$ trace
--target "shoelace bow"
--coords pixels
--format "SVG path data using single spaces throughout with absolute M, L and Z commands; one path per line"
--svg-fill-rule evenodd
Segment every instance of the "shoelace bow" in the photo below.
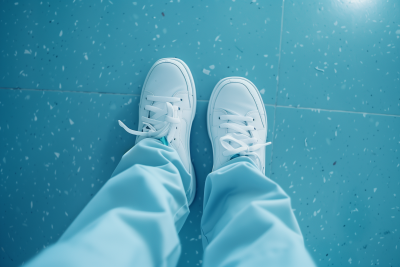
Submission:
M 154 96 L 148 95 L 146 99 L 154 102 L 150 105 L 146 105 L 144 109 L 154 113 L 149 117 L 142 116 L 142 120 L 143 126 L 142 131 L 136 131 L 129 128 L 122 122 L 118 120 L 119 125 L 126 130 L 130 134 L 153 138 L 159 138 L 163 137 L 168 133 L 167 137 L 168 143 L 172 141 L 177 125 L 180 121 L 178 114 L 179 107 L 173 104 L 173 103 L 182 101 L 182 99 L 177 97 Z M 154 106 L 158 102 L 165 103 L 165 106 L 162 108 Z
M 218 118 L 222 120 L 233 121 L 220 124 L 220 128 L 225 128 L 229 129 L 228 134 L 220 138 L 221 145 L 226 149 L 223 153 L 224 156 L 232 156 L 238 154 L 243 156 L 255 155 L 259 160 L 259 156 L 254 152 L 263 147 L 267 146 L 271 144 L 271 142 L 265 143 L 258 143 L 259 140 L 251 136 L 249 132 L 257 129 L 253 126 L 248 125 L 248 122 L 255 121 L 252 117 L 236 115 L 222 115 Z M 238 134 L 238 133 L 243 135 L 247 137 L 239 140 L 232 136 L 232 134 Z M 229 142 L 235 143 L 240 146 L 235 149 Z

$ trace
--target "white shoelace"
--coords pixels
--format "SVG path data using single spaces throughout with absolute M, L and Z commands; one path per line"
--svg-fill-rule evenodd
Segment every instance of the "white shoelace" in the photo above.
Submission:
M 142 131 L 136 131 L 129 128 L 122 122 L 118 120 L 120 126 L 125 129 L 128 133 L 145 137 L 156 138 L 161 138 L 166 136 L 168 142 L 172 141 L 174 134 L 180 121 L 178 114 L 179 107 L 173 104 L 173 103 L 182 101 L 182 99 L 177 97 L 154 96 L 148 95 L 146 99 L 154 102 L 150 105 L 146 105 L 144 109 L 150 112 L 150 116 L 146 117 L 142 116 L 142 120 L 143 126 Z
M 259 140 L 251 136 L 250 132 L 256 130 L 256 128 L 252 126 L 249 126 L 247 122 L 255 120 L 251 117 L 235 115 L 221 115 L 219 119 L 223 120 L 232 121 L 220 124 L 220 128 L 225 128 L 229 129 L 228 134 L 220 138 L 221 145 L 226 149 L 223 153 L 224 156 L 232 156 L 238 154 L 241 156 L 255 156 L 260 160 L 258 154 L 254 152 L 263 147 L 267 146 L 271 144 L 271 142 L 265 143 L 259 143 L 258 144 Z M 234 146 L 230 145 L 233 143 L 237 145 Z M 240 137 L 240 140 L 234 137 Z

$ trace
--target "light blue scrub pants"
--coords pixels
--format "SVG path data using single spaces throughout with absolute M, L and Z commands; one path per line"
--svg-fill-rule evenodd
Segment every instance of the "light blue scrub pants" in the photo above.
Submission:
M 131 266 L 176 266 L 181 253 L 181 247 L 178 235 L 189 213 L 187 195 L 191 180 L 175 150 L 154 139 L 144 139 L 123 156 L 112 177 L 82 211 L 56 244 L 45 250 L 26 265 L 30 267 L 65 266 L 71 267 L 112 266 L 120 267 Z M 277 184 L 264 176 L 248 157 L 237 157 L 224 166 L 208 175 L 205 186 L 204 199 L 204 211 L 201 224 L 202 238 L 204 249 L 203 266 L 215 267 L 222 266 L 315 266 L 305 248 L 301 232 L 291 208 L 290 199 Z

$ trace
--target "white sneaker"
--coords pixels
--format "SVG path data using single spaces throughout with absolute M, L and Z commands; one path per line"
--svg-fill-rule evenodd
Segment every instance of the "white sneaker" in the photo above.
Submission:
M 228 77 L 220 81 L 215 87 L 209 101 L 207 119 L 208 132 L 213 148 L 213 171 L 218 169 L 223 164 L 237 156 L 247 156 L 253 160 L 263 174 L 265 174 L 265 147 L 271 143 L 266 143 L 267 133 L 267 117 L 264 104 L 260 94 L 258 90 L 253 83 L 244 78 L 238 77 Z
M 136 143 L 145 138 L 150 138 L 159 139 L 175 149 L 178 153 L 186 169 L 192 178 L 192 182 L 186 194 L 188 198 L 189 205 L 193 202 L 196 190 L 196 183 L 195 174 L 190 154 L 190 132 L 196 109 L 196 91 L 193 77 L 187 65 L 181 60 L 174 58 L 165 58 L 157 61 L 150 70 L 147 76 L 142 90 L 139 108 L 139 127 L 138 131 L 131 130 L 122 122 L 118 121 L 120 126 L 124 128 L 127 132 L 137 136 Z

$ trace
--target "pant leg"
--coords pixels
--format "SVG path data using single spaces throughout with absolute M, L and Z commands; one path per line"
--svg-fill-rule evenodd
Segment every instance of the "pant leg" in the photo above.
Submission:
M 206 180 L 204 196 L 204 211 L 202 219 L 202 229 L 204 253 L 203 267 L 227 266 L 269 266 L 273 267 L 294 266 L 315 266 L 304 245 L 303 238 L 297 222 L 291 208 L 290 199 L 277 184 L 263 175 L 248 157 L 240 157 L 230 161 L 224 166 L 209 175 Z
M 28 267 L 65 266 L 120 266 L 175 266 L 179 258 L 181 249 L 178 233 L 189 213 L 188 204 L 184 189 L 189 189 L 191 180 L 190 176 L 185 169 L 177 153 L 173 148 L 163 145 L 158 140 L 150 139 L 144 139 L 124 155 L 111 178 L 88 204 L 71 225 L 56 244 L 48 248 L 27 264 Z

